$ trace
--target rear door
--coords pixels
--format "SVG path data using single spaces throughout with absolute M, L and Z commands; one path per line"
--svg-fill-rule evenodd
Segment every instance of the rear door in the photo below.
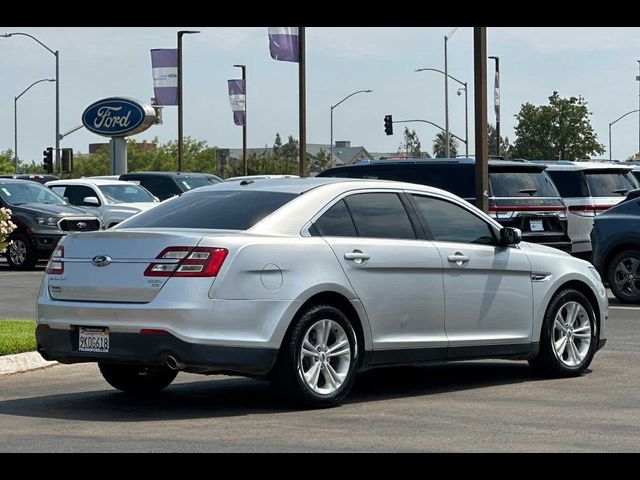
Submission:
M 424 239 L 420 226 L 411 222 L 403 195 L 393 191 L 373 191 L 365 193 L 352 193 L 336 203 L 314 223 L 315 234 L 323 237 L 331 247 L 367 313 L 371 328 L 375 350 L 401 349 L 423 347 L 446 347 L 447 341 L 444 329 L 444 292 L 442 280 L 442 261 L 438 251 L 431 242 Z
M 445 327 L 452 356 L 459 356 L 468 346 L 473 357 L 473 347 L 488 346 L 497 346 L 498 350 L 488 353 L 500 353 L 500 347 L 507 348 L 503 353 L 510 352 L 508 345 L 519 345 L 523 351 L 527 350 L 531 340 L 533 313 L 533 305 L 530 264 L 526 254 L 518 248 L 497 246 L 493 230 L 485 220 L 460 204 L 435 196 L 413 193 L 411 197 L 417 211 L 424 222 L 429 237 L 440 252 L 444 266 Z

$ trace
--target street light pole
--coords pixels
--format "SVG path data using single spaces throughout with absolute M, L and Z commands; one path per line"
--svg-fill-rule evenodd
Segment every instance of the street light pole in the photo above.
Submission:
M 18 96 L 14 97 L 14 153 L 15 173 L 19 173 L 18 170 L 19 166 L 18 151 L 18 134 L 17 111 L 17 103 L 18 99 L 34 86 L 39 83 L 44 82 L 54 82 L 56 79 L 42 79 L 34 82 L 21 93 Z
M 21 32 L 13 32 L 11 33 L 7 33 L 0 35 L 0 37 L 8 38 L 15 35 L 28 37 L 35 41 L 55 56 L 56 62 L 56 73 L 55 77 L 56 87 L 55 99 L 56 119 L 55 146 L 56 163 L 58 172 L 59 174 L 61 166 L 60 163 L 60 109 L 59 96 L 59 50 L 54 51 L 35 37 L 29 34 Z
M 241 68 L 242 72 L 242 76 L 245 102 L 244 107 L 244 113 L 243 136 L 243 166 L 244 176 L 248 176 L 247 150 L 247 96 L 246 73 L 246 65 L 237 64 L 233 67 Z
M 444 57 L 445 79 L 445 126 L 446 148 L 446 154 L 447 158 L 450 158 L 450 143 L 449 122 L 448 99 L 448 81 L 449 77 L 448 72 L 448 58 L 447 49 L 448 39 L 456 32 L 459 27 L 455 27 L 449 34 L 444 37 Z
M 177 31 L 178 69 L 178 146 L 178 171 L 182 173 L 183 165 L 183 101 L 182 78 L 182 38 L 184 34 L 196 34 L 201 32 L 199 31 Z
M 609 159 L 612 160 L 612 127 L 613 125 L 627 116 L 633 113 L 640 112 L 640 108 L 626 113 L 617 119 L 612 122 L 609 123 Z
M 450 79 L 455 81 L 461 85 L 465 95 L 465 136 L 466 156 L 468 157 L 469 153 L 468 148 L 469 144 L 468 139 L 468 89 L 467 82 L 464 82 L 452 76 L 447 74 L 443 71 L 438 69 L 432 68 L 418 68 L 414 72 L 431 71 L 440 73 L 444 75 Z M 459 88 L 458 92 L 461 90 Z
M 501 147 L 500 124 L 500 109 L 499 86 L 499 57 L 495 56 L 490 56 L 487 58 L 495 60 L 494 101 L 494 106 L 496 117 L 496 155 L 500 156 Z
M 373 90 L 360 90 L 350 94 L 337 103 L 331 107 L 330 122 L 330 142 L 331 140 L 330 149 L 330 157 L 331 165 L 333 168 L 333 152 L 334 148 L 333 131 L 333 112 L 335 108 L 351 97 L 357 94 L 362 93 L 371 93 Z

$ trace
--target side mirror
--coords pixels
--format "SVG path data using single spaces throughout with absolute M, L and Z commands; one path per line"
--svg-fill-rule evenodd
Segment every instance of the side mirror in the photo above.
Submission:
M 100 202 L 97 197 L 91 196 L 87 197 L 86 196 L 83 200 L 83 204 L 91 206 L 100 206 Z
M 500 229 L 500 245 L 504 247 L 518 244 L 522 241 L 522 237 L 521 230 L 516 228 L 509 227 L 505 227 Z

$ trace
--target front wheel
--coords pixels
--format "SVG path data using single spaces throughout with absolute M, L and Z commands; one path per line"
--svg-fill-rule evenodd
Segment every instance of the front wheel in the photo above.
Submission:
M 314 407 L 329 407 L 337 404 L 347 396 L 353 385 L 358 362 L 358 347 L 357 338 L 349 319 L 341 310 L 329 305 L 315 305 L 306 310 L 297 320 L 284 342 L 272 376 L 276 387 L 296 403 Z
M 29 237 L 21 233 L 10 236 L 11 244 L 7 247 L 6 256 L 9 266 L 14 269 L 27 270 L 32 269 L 35 267 L 37 260 L 37 252 Z
M 551 301 L 544 318 L 540 340 L 540 349 L 538 355 L 529 363 L 537 370 L 546 376 L 557 377 L 568 377 L 580 375 L 590 364 L 597 348 L 598 338 L 597 325 L 593 309 L 588 300 L 581 292 L 571 289 L 566 289 L 556 294 Z
M 618 300 L 627 303 L 640 303 L 640 252 L 633 250 L 626 250 L 615 256 L 610 263 L 607 274 L 607 280 L 612 291 Z
M 131 365 L 111 364 L 99 363 L 99 368 L 104 378 L 110 385 L 119 390 L 131 393 L 153 393 L 158 392 L 170 385 L 177 375 L 178 372 L 167 368 L 158 366 L 150 367 Z

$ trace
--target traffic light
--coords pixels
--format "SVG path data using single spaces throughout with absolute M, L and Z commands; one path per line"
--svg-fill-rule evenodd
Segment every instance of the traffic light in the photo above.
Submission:
M 384 117 L 384 121 L 385 131 L 386 135 L 393 135 L 393 124 L 392 115 L 387 115 Z
M 47 149 L 43 151 L 43 167 L 45 172 L 48 173 L 52 173 L 53 171 L 53 149 L 52 147 L 48 147 Z
M 60 150 L 61 156 L 60 154 L 61 160 L 61 173 L 72 173 L 73 169 L 73 148 L 63 148 Z

